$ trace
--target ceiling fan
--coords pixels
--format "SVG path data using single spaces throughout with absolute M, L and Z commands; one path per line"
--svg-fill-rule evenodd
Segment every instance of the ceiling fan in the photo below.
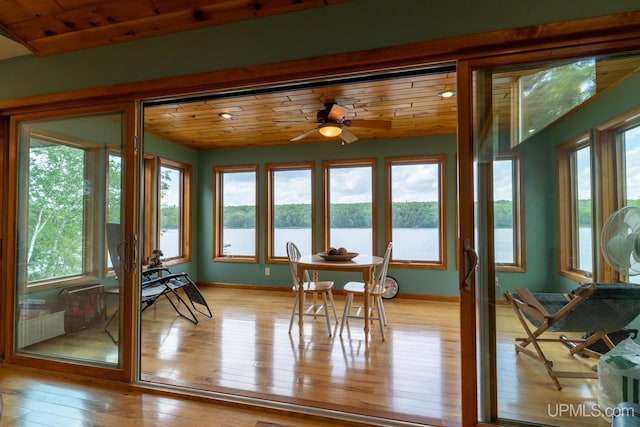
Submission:
M 325 109 L 318 111 L 316 116 L 317 126 L 291 139 L 290 141 L 298 141 L 317 131 L 322 135 L 326 137 L 335 137 L 339 136 L 346 144 L 359 140 L 347 127 L 357 127 L 381 129 L 390 129 L 392 124 L 389 120 L 351 120 L 346 118 L 345 115 L 348 111 L 348 109 L 335 103 L 325 103 Z

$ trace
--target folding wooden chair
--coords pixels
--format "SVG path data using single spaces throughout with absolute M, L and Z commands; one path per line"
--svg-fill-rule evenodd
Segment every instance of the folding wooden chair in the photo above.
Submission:
M 553 370 L 553 361 L 549 360 L 540 346 L 539 342 L 560 342 L 568 345 L 571 356 L 580 353 L 599 358 L 601 354 L 586 348 L 601 338 L 610 349 L 615 346 L 606 334 L 626 328 L 640 313 L 640 285 L 627 283 L 606 284 L 598 283 L 591 283 L 581 285 L 569 293 L 531 293 L 527 288 L 516 288 L 515 293 L 505 292 L 504 296 L 512 306 L 527 335 L 527 338 L 517 338 L 515 346 L 516 353 L 523 353 L 542 363 L 557 389 L 562 389 L 558 377 L 577 378 L 597 378 L 597 372 L 557 371 Z M 565 338 L 541 338 L 542 333 L 557 332 L 593 332 L 587 339 Z

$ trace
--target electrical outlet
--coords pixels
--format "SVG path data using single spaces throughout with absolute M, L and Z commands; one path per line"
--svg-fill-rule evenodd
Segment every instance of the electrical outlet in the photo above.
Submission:
M 267 267 L 265 269 L 265 275 L 268 276 L 270 275 L 270 269 L 271 268 Z

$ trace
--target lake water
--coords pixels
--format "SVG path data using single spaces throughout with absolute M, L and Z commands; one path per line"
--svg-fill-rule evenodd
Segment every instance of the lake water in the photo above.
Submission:
M 433 228 L 399 228 L 393 230 L 393 259 L 418 260 L 438 260 L 439 256 L 438 252 L 439 236 L 438 230 Z M 349 252 L 371 253 L 371 234 L 370 229 L 348 228 L 346 229 L 334 229 L 331 238 L 334 247 L 345 247 Z M 294 241 L 304 255 L 312 252 L 311 243 L 311 229 L 276 229 L 274 235 L 275 256 L 286 256 L 286 242 Z M 228 255 L 239 255 L 254 254 L 255 249 L 254 242 L 254 229 L 225 229 L 224 238 L 224 244 L 228 245 Z M 513 258 L 511 254 L 511 240 L 505 241 L 504 237 L 500 237 L 500 247 L 506 248 L 506 255 L 502 256 L 502 260 L 508 257 Z M 512 232 L 501 232 L 507 238 L 511 239 Z
M 394 229 L 394 258 L 409 260 L 413 259 L 430 260 L 437 260 L 437 244 L 439 237 L 436 229 L 427 228 L 423 229 Z M 276 251 L 275 256 L 286 256 L 286 241 L 294 241 L 303 254 L 311 253 L 311 239 L 310 229 L 276 229 L 274 237 Z M 253 255 L 255 251 L 254 229 L 225 229 L 225 243 L 230 245 L 227 252 L 231 255 Z M 353 252 L 370 253 L 371 237 L 368 229 L 338 229 L 333 241 L 341 241 L 344 247 Z M 511 229 L 495 229 L 495 257 L 497 263 L 513 263 L 513 234 Z M 592 272 L 591 245 L 591 229 L 582 227 L 580 231 L 580 267 L 586 271 Z M 170 258 L 178 255 L 179 242 L 177 230 L 165 230 L 161 236 L 162 248 L 165 258 Z M 640 283 L 640 276 L 635 276 L 628 279 L 635 283 Z
M 416 260 L 437 260 L 439 235 L 436 229 L 432 228 L 408 229 L 401 228 L 393 230 L 394 242 L 393 255 L 395 259 Z M 352 252 L 371 253 L 371 234 L 369 229 L 334 229 L 331 238 L 336 247 L 343 246 Z M 286 241 L 294 241 L 303 254 L 312 253 L 310 229 L 287 229 L 275 229 L 274 239 L 276 256 L 286 256 Z M 254 229 L 225 229 L 224 238 L 224 244 L 228 246 L 226 251 L 228 255 L 255 255 L 255 248 Z M 497 263 L 513 263 L 513 234 L 511 229 L 495 229 L 495 255 Z M 583 243 L 580 248 L 581 266 L 585 271 L 592 271 L 590 228 L 580 228 L 580 239 Z M 177 230 L 165 230 L 161 238 L 163 252 L 166 258 L 177 256 L 179 243 Z

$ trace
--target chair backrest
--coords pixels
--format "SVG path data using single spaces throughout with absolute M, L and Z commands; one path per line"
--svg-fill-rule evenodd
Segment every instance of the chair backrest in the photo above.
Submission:
M 389 242 L 387 246 L 383 260 L 383 262 L 378 269 L 376 273 L 375 284 L 377 286 L 383 286 L 385 282 L 387 274 L 389 262 L 390 260 L 392 248 L 392 242 Z
M 585 300 L 576 306 L 568 313 L 559 317 L 550 327 L 548 331 L 582 332 L 586 331 L 593 332 L 613 332 L 624 328 L 640 315 L 640 284 L 624 283 L 586 283 L 577 287 L 571 292 L 578 295 L 585 289 L 594 291 L 587 295 Z M 535 293 L 534 296 L 547 312 L 553 315 L 559 312 L 567 303 L 566 295 L 562 293 Z M 527 317 L 534 325 L 539 326 L 540 322 L 528 316 Z
M 289 263 L 291 270 L 294 290 L 299 286 L 298 280 L 297 269 L 297 262 L 300 258 L 301 254 L 297 246 L 293 242 L 289 241 L 286 245 L 286 249 Z M 304 278 L 305 283 L 310 281 L 309 275 L 307 271 L 305 271 Z

